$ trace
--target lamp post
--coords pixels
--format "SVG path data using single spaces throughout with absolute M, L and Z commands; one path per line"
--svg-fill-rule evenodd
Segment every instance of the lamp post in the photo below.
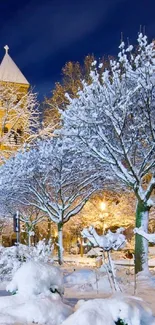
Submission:
M 19 239 L 20 233 L 20 223 L 19 212 L 17 211 L 15 215 L 13 217 L 13 221 L 14 231 L 16 234 L 16 244 L 18 247 L 20 239 L 20 237 Z
M 16 243 L 17 251 L 16 255 L 17 253 L 17 259 L 19 255 L 19 250 L 20 234 L 20 223 L 19 212 L 17 211 L 15 215 L 13 217 L 13 221 L 14 231 L 16 234 Z
M 105 231 L 104 215 L 106 213 L 104 212 L 106 209 L 106 203 L 102 201 L 103 202 L 100 202 L 101 217 L 102 220 L 101 220 L 103 223 L 103 235 Z

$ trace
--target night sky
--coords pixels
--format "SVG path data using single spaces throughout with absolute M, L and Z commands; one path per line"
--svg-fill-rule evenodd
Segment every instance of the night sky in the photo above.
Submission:
M 61 80 L 61 67 L 69 60 L 82 62 L 86 55 L 94 53 L 96 57 L 100 57 L 104 55 L 116 55 L 122 31 L 125 39 L 129 37 L 131 43 L 135 41 L 140 25 L 145 26 L 146 32 L 150 39 L 155 38 L 155 0 L 69 0 L 5 0 L 0 0 L 0 57 L 2 60 L 4 53 L 3 46 L 8 44 L 10 48 L 9 53 L 30 83 L 40 95 L 38 96 L 42 99 L 44 95 L 49 95 L 50 91 L 54 86 L 54 82 Z

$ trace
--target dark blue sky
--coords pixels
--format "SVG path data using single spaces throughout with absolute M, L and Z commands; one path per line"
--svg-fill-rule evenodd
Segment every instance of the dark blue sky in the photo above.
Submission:
M 115 55 L 119 44 L 121 31 L 126 39 L 128 36 L 131 42 L 135 42 L 140 25 L 145 25 L 147 33 L 150 39 L 155 37 L 155 0 L 55 0 L 0 0 L 0 57 L 2 58 L 4 54 L 3 45 L 8 44 L 10 48 L 10 54 L 31 84 L 40 93 L 40 97 L 47 95 L 53 87 L 55 82 L 61 79 L 61 69 L 65 62 L 70 60 L 83 62 L 85 55 L 93 53 L 98 57 L 105 55 Z

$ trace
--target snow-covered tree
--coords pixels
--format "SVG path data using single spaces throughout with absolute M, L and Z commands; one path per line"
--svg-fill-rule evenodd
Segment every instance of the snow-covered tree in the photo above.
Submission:
M 5 158 L 8 158 L 27 143 L 31 144 L 32 142 L 36 141 L 36 138 L 43 139 L 48 138 L 52 136 L 55 125 L 52 123 L 48 123 L 47 127 L 41 121 L 41 109 L 37 100 L 37 94 L 32 91 L 32 88 L 27 92 L 22 91 L 20 87 L 10 84 L 1 84 L 0 87 L 0 163 L 5 161 Z
M 116 232 L 114 233 L 109 230 L 108 231 L 106 235 L 98 235 L 94 227 L 90 226 L 89 228 L 85 228 L 81 233 L 83 237 L 88 239 L 94 247 L 99 247 L 105 251 L 107 252 L 110 270 L 112 274 L 112 279 L 114 286 L 115 290 L 118 291 L 120 290 L 119 286 L 117 282 L 116 277 L 114 266 L 110 255 L 110 251 L 113 250 L 118 250 L 124 248 L 124 247 L 126 243 L 126 238 L 124 234 L 122 233 L 124 230 L 124 228 L 118 228 Z
M 0 218 L 0 244 L 1 246 L 3 241 L 2 238 L 3 234 L 6 230 L 7 229 L 9 228 L 10 224 L 10 220 L 7 220 L 9 219 L 2 216 Z
M 22 146 L 24 142 L 28 141 L 30 142 L 34 138 L 36 133 L 39 128 L 40 123 L 39 119 L 39 115 L 37 97 L 35 93 L 31 90 L 26 93 L 22 91 L 19 87 L 7 84 L 3 84 L 5 85 L 0 85 L 0 138 L 0 161 L 4 159 L 4 157 L 9 157 L 11 154 Z
M 44 221 L 45 217 L 44 216 L 41 212 L 40 210 L 35 207 L 29 207 L 21 206 L 19 210 L 19 219 L 24 226 L 23 232 L 25 232 L 27 236 L 27 240 L 29 248 L 31 245 L 31 237 L 34 237 L 35 235 L 35 229 L 37 224 L 43 221 Z
M 28 246 L 31 246 L 31 237 L 35 236 L 35 229 L 38 224 L 46 219 L 44 215 L 40 210 L 35 207 L 28 206 L 24 206 L 16 201 L 14 205 L 13 202 L 14 195 L 15 194 L 8 191 L 3 193 L 1 193 L 0 208 L 1 217 L 0 221 L 0 223 L 2 219 L 4 223 L 5 221 L 6 227 L 8 222 L 12 224 L 13 226 L 13 220 L 14 216 L 18 213 L 19 221 L 21 223 L 20 226 L 22 232 L 26 233 L 27 240 Z
M 1 199 L 7 197 L 10 203 L 14 206 L 19 205 L 35 207 L 43 212 L 53 221 L 58 225 L 58 241 L 59 263 L 62 263 L 63 249 L 62 229 L 64 224 L 72 217 L 76 215 L 83 207 L 90 196 L 98 187 L 98 169 L 100 166 L 85 161 L 85 157 L 80 154 L 77 154 L 69 148 L 67 141 L 61 141 L 61 139 L 54 138 L 48 141 L 40 141 L 33 149 L 23 152 L 18 153 L 15 157 L 10 159 L 0 168 L 0 181 Z
M 110 64 L 110 68 L 103 72 L 101 81 L 100 82 L 98 72 L 94 70 L 95 62 L 91 74 L 92 82 L 89 86 L 83 81 L 83 90 L 79 91 L 77 99 L 70 99 L 70 104 L 65 112 L 62 112 L 63 124 L 64 125 L 63 134 L 71 136 L 76 147 L 89 155 L 94 157 L 109 167 L 111 176 L 120 187 L 131 189 L 134 193 L 137 199 L 136 218 L 136 227 L 143 227 L 143 231 L 148 231 L 149 212 L 154 203 L 152 199 L 152 194 L 155 187 L 155 47 L 154 43 L 148 43 L 147 37 L 139 33 L 136 49 L 131 45 L 126 48 L 123 41 L 120 46 L 120 51 L 116 60 L 111 60 Z M 147 240 L 137 234 L 135 247 L 136 273 L 144 269 L 148 268 L 148 245 Z

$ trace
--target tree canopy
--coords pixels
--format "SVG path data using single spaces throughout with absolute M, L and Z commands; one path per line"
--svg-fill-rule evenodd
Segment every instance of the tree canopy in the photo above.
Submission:
M 121 43 L 118 58 L 110 61 L 110 68 L 106 69 L 102 74 L 102 81 L 97 69 L 92 69 L 91 74 L 92 81 L 89 85 L 83 80 L 83 88 L 78 93 L 77 98 L 72 99 L 68 94 L 68 99 L 70 103 L 67 109 L 62 114 L 64 128 L 60 133 L 71 137 L 76 148 L 95 158 L 109 167 L 111 176 L 120 187 L 129 188 L 134 192 L 137 199 L 136 224 L 137 227 L 143 226 L 146 232 L 148 228 L 148 217 L 150 209 L 154 204 L 151 198 L 155 185 L 155 104 L 155 50 L 154 43 L 149 43 L 146 36 L 139 34 L 138 39 L 138 45 L 135 49 L 132 45 L 126 47 L 124 42 Z M 147 242 L 136 234 L 136 273 L 147 267 Z M 96 66 L 96 62 L 94 62 L 94 67 Z

